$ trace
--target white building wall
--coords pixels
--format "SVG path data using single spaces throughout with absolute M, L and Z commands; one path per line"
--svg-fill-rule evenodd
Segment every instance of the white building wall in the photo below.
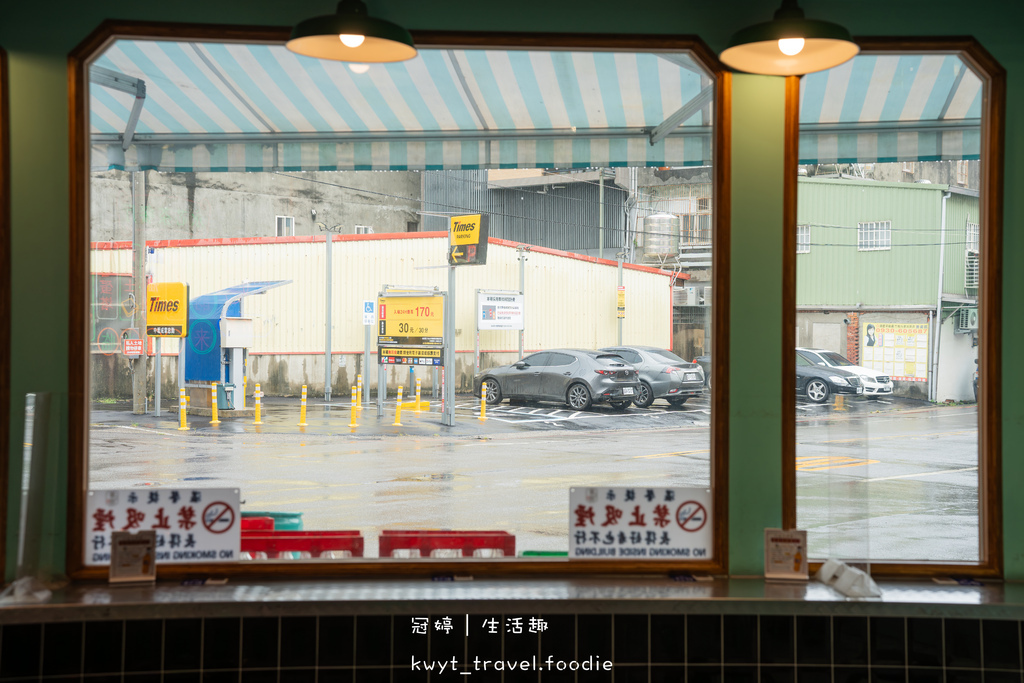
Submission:
M 937 394 L 936 398 L 937 402 L 954 401 L 974 401 L 973 382 L 973 374 L 976 367 L 974 361 L 977 356 L 977 348 L 972 345 L 973 335 L 956 332 L 956 315 L 952 315 L 942 325 L 941 330 L 937 379 Z

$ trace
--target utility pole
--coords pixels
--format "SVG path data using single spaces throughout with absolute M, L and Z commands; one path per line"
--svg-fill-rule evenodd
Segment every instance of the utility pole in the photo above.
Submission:
M 333 234 L 342 232 L 342 226 L 338 225 L 328 228 L 325 223 L 319 222 L 315 225 L 322 231 L 326 232 L 325 245 L 326 249 L 325 266 L 325 347 L 324 351 L 325 373 L 325 381 L 324 396 L 325 402 L 330 402 L 332 393 L 332 283 L 333 267 L 332 263 L 333 241 Z M 317 215 L 315 208 L 311 213 L 314 221 Z
M 521 245 L 517 247 L 517 251 L 519 262 L 519 289 L 520 293 L 524 298 L 524 324 L 519 333 L 519 339 L 518 356 L 520 360 L 524 357 L 525 316 L 525 263 L 527 259 L 527 253 L 530 249 L 529 245 Z
M 602 167 L 599 171 L 599 214 L 598 218 L 599 234 L 599 258 L 604 259 L 604 207 L 605 185 L 604 169 Z
M 131 361 L 132 367 L 133 414 L 140 415 L 146 413 L 146 406 L 148 371 L 146 323 L 147 300 L 146 263 L 146 254 L 147 250 L 145 238 L 146 218 L 146 171 L 133 171 L 131 175 L 132 187 L 133 231 L 133 294 L 134 298 L 133 325 L 138 330 L 143 343 L 143 353 L 136 359 Z

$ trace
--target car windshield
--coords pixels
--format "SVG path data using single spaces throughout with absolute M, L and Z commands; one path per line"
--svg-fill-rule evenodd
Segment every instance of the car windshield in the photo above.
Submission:
M 658 349 L 660 350 L 653 350 L 648 352 L 657 358 L 670 363 L 687 363 L 687 361 L 670 351 Z
M 840 354 L 832 352 L 826 352 L 821 354 L 825 358 L 826 358 L 830 365 L 842 367 L 847 366 L 853 366 L 857 365 Z

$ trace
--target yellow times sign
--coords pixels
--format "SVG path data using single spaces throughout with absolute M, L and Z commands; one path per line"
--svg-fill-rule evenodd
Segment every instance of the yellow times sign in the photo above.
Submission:
M 185 283 L 175 282 L 165 282 L 161 283 L 152 283 L 147 286 L 146 313 L 146 321 L 147 335 L 157 337 L 186 337 L 188 333 L 188 310 L 189 298 L 188 287 Z
M 441 296 L 432 297 L 380 297 L 378 303 L 378 336 L 395 339 L 399 343 L 406 343 L 399 338 L 437 338 L 437 344 L 443 336 L 443 300 Z
M 482 219 L 482 214 L 474 214 L 476 215 L 453 216 L 450 220 L 450 245 L 476 245 L 480 243 L 480 238 Z

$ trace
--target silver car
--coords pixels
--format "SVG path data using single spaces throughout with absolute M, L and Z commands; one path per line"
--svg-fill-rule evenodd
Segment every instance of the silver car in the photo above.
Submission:
M 602 351 L 619 355 L 636 368 L 640 376 L 640 390 L 634 401 L 635 405 L 644 408 L 649 407 L 655 399 L 662 398 L 674 406 L 682 406 L 690 397 L 702 395 L 706 376 L 698 363 L 686 361 L 670 351 L 651 346 L 618 346 L 601 349 Z
M 474 395 L 481 396 L 481 386 L 486 385 L 488 405 L 494 405 L 506 399 L 565 402 L 575 410 L 585 410 L 595 403 L 607 402 L 617 409 L 625 409 L 638 394 L 640 387 L 637 371 L 617 354 L 575 349 L 555 349 L 532 354 L 515 363 L 486 370 L 476 376 L 474 382 Z

